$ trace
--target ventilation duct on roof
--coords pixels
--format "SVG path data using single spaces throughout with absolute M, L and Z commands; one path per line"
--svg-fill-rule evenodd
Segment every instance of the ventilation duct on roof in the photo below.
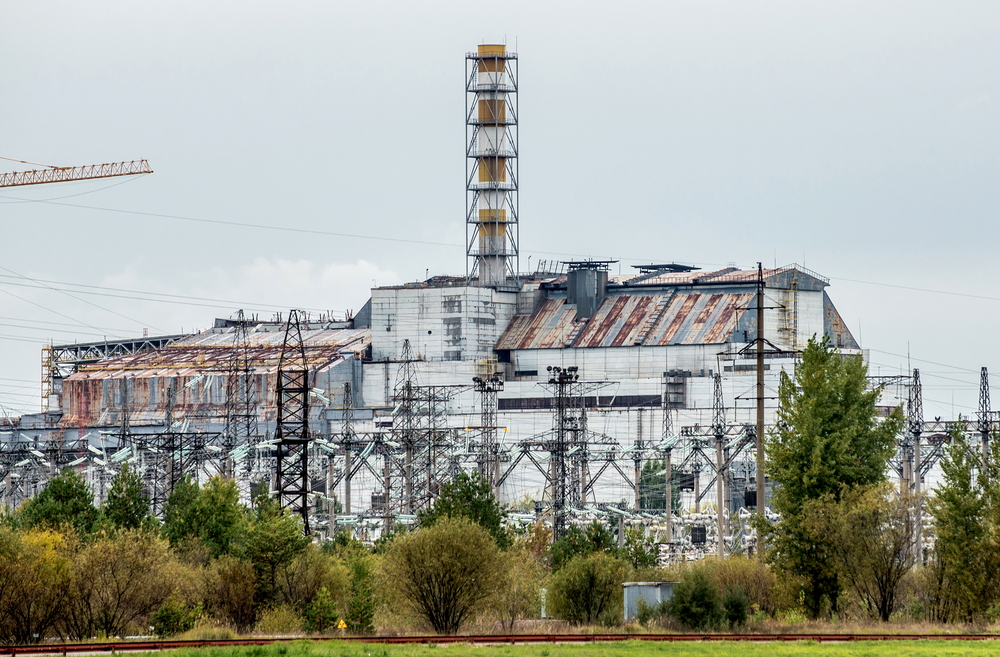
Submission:
M 567 276 L 567 302 L 577 306 L 577 320 L 588 319 L 593 315 L 606 293 L 608 278 L 608 271 L 603 269 L 589 268 L 572 269 Z

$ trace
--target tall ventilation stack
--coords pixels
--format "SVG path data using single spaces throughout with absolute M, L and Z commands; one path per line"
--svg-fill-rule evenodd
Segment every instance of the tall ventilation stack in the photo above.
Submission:
M 516 281 L 518 260 L 517 69 L 517 54 L 507 51 L 505 45 L 479 45 L 477 52 L 466 54 L 467 112 L 467 156 L 466 160 L 467 204 L 466 238 L 467 250 L 467 280 L 477 280 L 480 286 L 497 287 Z

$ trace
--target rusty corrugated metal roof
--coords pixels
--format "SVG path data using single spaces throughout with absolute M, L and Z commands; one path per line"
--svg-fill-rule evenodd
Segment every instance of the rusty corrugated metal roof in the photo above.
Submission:
M 605 297 L 592 317 L 584 322 L 576 322 L 576 306 L 567 304 L 564 296 L 550 297 L 540 305 L 532 315 L 515 317 L 496 345 L 498 350 L 558 348 L 566 346 L 586 348 L 644 345 L 697 344 L 719 344 L 727 341 L 735 328 L 739 312 L 747 308 L 755 292 L 723 293 L 700 292 L 678 293 L 668 290 L 649 294 L 614 292 Z M 571 344 L 567 344 L 575 329 L 580 329 Z
M 173 376 L 185 376 L 207 371 L 227 371 L 234 352 L 233 331 L 196 334 L 165 347 L 80 366 L 79 371 L 68 377 L 66 381 L 89 379 L 160 376 L 169 371 Z M 315 329 L 301 332 L 308 365 L 312 368 L 322 368 L 342 358 L 345 351 L 360 355 L 371 342 L 371 329 Z M 279 363 L 284 335 L 280 330 L 248 334 L 249 349 L 255 372 L 262 373 L 275 371 Z
M 576 313 L 576 306 L 567 304 L 565 295 L 553 295 L 541 303 L 530 316 L 515 316 L 497 343 L 496 348 L 504 350 L 515 349 L 557 348 L 563 346 L 575 327 Z

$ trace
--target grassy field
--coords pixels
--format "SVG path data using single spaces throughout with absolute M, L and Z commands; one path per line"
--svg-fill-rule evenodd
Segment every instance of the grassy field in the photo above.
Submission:
M 894 657 L 925 656 L 975 656 L 1000 655 L 1000 641 L 944 641 L 922 640 L 915 641 L 858 642 L 846 643 L 786 642 L 752 643 L 714 642 L 680 643 L 634 641 L 592 644 L 471 646 L 467 644 L 386 646 L 375 644 L 355 644 L 332 641 L 319 643 L 301 642 L 262 646 L 171 651 L 171 657 L 457 657 L 467 655 L 482 657 L 588 657 L 607 656 L 642 657 L 663 655 L 673 657 L 778 657 L 796 655 L 843 657 L 890 656 Z

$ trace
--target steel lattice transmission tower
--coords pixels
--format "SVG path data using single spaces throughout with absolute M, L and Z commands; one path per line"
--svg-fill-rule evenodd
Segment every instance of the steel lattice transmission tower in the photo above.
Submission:
M 480 451 L 477 464 L 479 473 L 487 479 L 496 494 L 499 475 L 500 460 L 497 419 L 498 405 L 498 393 L 504 389 L 504 381 L 501 374 L 496 371 L 496 360 L 487 360 L 480 364 L 480 370 L 474 380 L 474 389 L 480 395 L 481 403 L 481 417 L 480 424 L 481 438 Z
M 480 45 L 475 53 L 466 54 L 466 147 L 467 216 L 466 220 L 467 280 L 478 280 L 479 286 L 501 286 L 517 279 L 518 263 L 518 173 L 517 54 L 509 51 L 502 45 Z
M 309 478 L 308 471 L 308 454 L 309 372 L 301 333 L 299 311 L 293 310 L 289 312 L 278 369 L 276 389 L 277 407 L 277 425 L 276 430 L 278 497 L 281 507 L 290 509 L 303 518 L 305 532 L 309 534 L 308 507 Z
M 580 430 L 578 414 L 574 413 L 573 394 L 579 380 L 578 367 L 573 366 L 565 368 L 551 367 L 549 371 L 550 377 L 548 382 L 553 388 L 556 399 L 556 407 L 554 439 L 550 449 L 552 471 L 551 476 L 553 523 L 553 539 L 557 540 L 565 535 L 567 527 L 567 515 L 574 496 L 567 486 L 567 480 L 571 478 L 567 461 L 571 449 L 578 441 L 578 434 Z
M 244 445 L 251 451 L 255 445 L 257 434 L 257 399 L 253 361 L 248 336 L 248 321 L 240 309 L 235 320 L 236 324 L 233 339 L 233 350 L 228 364 L 226 402 L 226 423 L 224 431 L 224 444 L 226 456 L 226 476 L 232 478 L 235 474 L 232 452 L 239 446 Z M 255 453 L 248 452 L 246 456 L 246 469 L 249 473 Z
M 992 426 L 992 418 L 990 397 L 989 378 L 987 367 L 981 367 L 981 375 L 979 397 L 979 407 L 977 421 L 977 430 L 981 437 L 982 462 L 984 470 L 989 460 L 989 439 Z

